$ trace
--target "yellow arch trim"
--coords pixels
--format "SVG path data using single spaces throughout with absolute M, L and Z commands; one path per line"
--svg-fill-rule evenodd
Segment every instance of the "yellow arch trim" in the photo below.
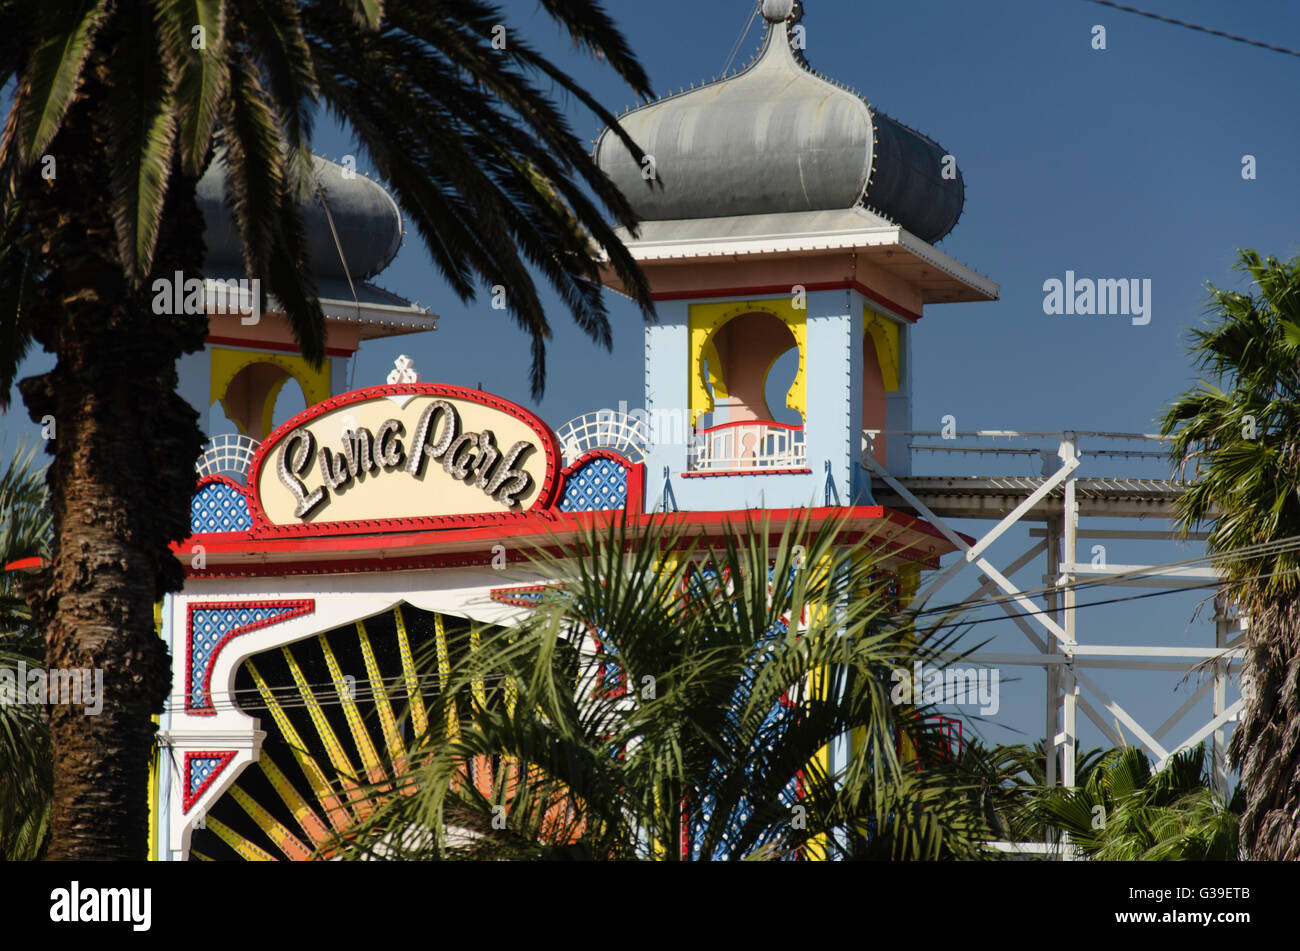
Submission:
M 273 383 L 268 392 L 261 414 L 262 418 L 261 427 L 263 432 L 269 435 L 273 429 L 274 411 L 278 397 L 284 385 L 291 378 L 286 376 Z M 306 405 L 313 405 L 313 401 L 308 401 Z
M 247 367 L 257 364 L 270 364 L 281 368 L 300 385 L 306 405 L 310 407 L 328 398 L 331 394 L 329 360 L 324 361 L 319 368 L 313 368 L 301 355 L 281 354 L 214 347 L 210 349 L 210 385 L 209 406 L 220 399 L 224 409 L 227 392 L 236 375 Z M 283 380 L 271 388 L 267 401 L 260 410 L 265 430 L 269 432 L 276 399 L 283 384 Z
M 788 327 L 794 336 L 799 361 L 797 373 L 786 397 L 786 407 L 797 410 L 806 420 L 807 310 L 795 308 L 792 301 L 787 299 L 771 299 L 757 301 L 693 304 L 688 307 L 689 353 L 689 401 L 692 425 L 697 424 L 699 415 L 713 410 L 714 404 L 708 388 L 710 382 L 719 396 L 728 395 L 716 371 L 720 362 L 714 342 L 717 331 L 733 318 L 751 313 L 766 313 L 776 317 Z M 707 359 L 709 380 L 705 378 L 705 363 Z
M 886 391 L 897 391 L 900 387 L 900 330 L 897 324 L 864 307 L 864 330 L 872 337 L 880 367 L 882 379 Z
M 703 345 L 702 359 L 708 365 L 701 368 L 701 377 L 707 374 L 706 389 L 711 384 L 714 398 L 727 398 L 730 394 L 725 382 L 717 372 L 721 364 L 720 355 L 717 350 L 714 339 L 711 335 Z M 712 408 L 712 401 L 709 407 Z

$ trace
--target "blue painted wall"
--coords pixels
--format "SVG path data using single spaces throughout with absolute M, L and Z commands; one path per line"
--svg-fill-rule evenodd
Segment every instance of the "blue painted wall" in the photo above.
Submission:
M 690 303 L 763 298 L 715 298 L 661 303 L 658 323 L 645 329 L 645 409 L 651 435 L 647 453 L 647 509 L 666 507 L 689 511 L 708 511 L 860 504 L 871 504 L 870 483 L 860 463 L 863 309 L 861 296 L 847 289 L 811 292 L 807 297 L 807 411 L 805 433 L 809 473 L 686 477 L 691 430 L 689 415 L 689 344 L 688 316 Z M 902 390 L 897 403 L 905 416 L 906 397 Z

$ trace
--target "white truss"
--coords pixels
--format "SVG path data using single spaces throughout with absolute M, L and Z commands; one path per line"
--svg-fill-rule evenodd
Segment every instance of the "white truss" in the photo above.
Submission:
M 1080 643 L 1076 587 L 1137 585 L 1171 590 L 1207 585 L 1219 576 L 1201 560 L 1197 565 L 1093 565 L 1078 559 L 1079 539 L 1173 539 L 1173 531 L 1080 529 L 1080 516 L 1168 519 L 1181 485 L 1160 480 L 1081 476 L 1080 435 L 1105 440 L 1159 440 L 1157 436 L 1105 433 L 1022 433 L 1001 431 L 960 434 L 901 432 L 885 435 L 941 437 L 947 444 L 907 444 L 910 451 L 1017 453 L 1043 458 L 1042 477 L 892 477 L 866 452 L 862 463 L 878 478 L 877 493 L 891 493 L 938 529 L 958 549 L 958 557 L 929 581 L 910 606 L 918 610 L 969 564 L 982 571 L 981 585 L 957 606 L 974 605 L 999 588 L 998 604 L 1034 648 L 1025 653 L 972 652 L 961 659 L 978 664 L 1041 667 L 1046 674 L 1045 720 L 1051 751 L 1045 758 L 1048 784 L 1056 784 L 1059 752 L 1062 785 L 1074 786 L 1078 712 L 1083 712 L 1114 745 L 1125 745 L 1116 725 L 1121 723 L 1152 756 L 1159 769 L 1174 755 L 1210 738 L 1216 787 L 1225 796 L 1228 791 L 1225 728 L 1238 717 L 1245 701 L 1227 702 L 1231 674 L 1240 670 L 1244 650 L 1240 647 L 1245 620 L 1230 616 L 1221 597 L 1215 598 L 1215 646 Z M 1148 729 L 1085 670 L 1106 669 L 1207 672 L 1210 677 L 1158 728 Z M 984 554 L 1017 523 L 1029 519 L 1047 522 L 1045 528 L 1030 528 L 1030 539 L 1040 539 L 1001 572 Z M 972 447 L 956 440 L 996 437 L 1010 440 L 1048 435 L 1058 439 L 1057 450 Z M 1044 554 L 1048 565 L 1040 605 L 1009 578 Z M 950 518 L 1001 518 L 972 545 L 922 498 L 923 494 Z M 1208 717 L 1187 736 L 1170 740 L 1169 734 L 1199 703 L 1208 706 Z M 1164 450 L 1090 450 L 1089 458 L 1168 458 Z

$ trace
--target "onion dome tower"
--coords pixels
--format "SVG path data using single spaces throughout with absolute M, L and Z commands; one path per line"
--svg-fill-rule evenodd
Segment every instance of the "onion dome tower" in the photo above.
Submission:
M 595 158 L 643 219 L 636 235 L 620 234 L 652 284 L 660 321 L 646 330 L 647 501 L 687 509 L 859 504 L 870 501 L 870 482 L 861 460 L 865 448 L 891 471 L 905 474 L 908 454 L 897 451 L 891 461 L 882 431 L 911 429 L 909 331 L 929 303 L 996 300 L 998 286 L 933 247 L 958 223 L 965 185 L 956 158 L 928 137 L 877 111 L 856 93 L 812 70 L 804 56 L 809 36 L 801 1 L 761 0 L 766 34 L 755 60 L 735 74 L 636 108 L 620 117 L 620 125 L 647 154 L 640 163 L 608 128 L 596 139 Z M 797 350 L 797 368 L 785 393 L 773 393 L 772 367 L 791 349 Z M 769 406 L 784 397 L 783 422 Z
M 286 316 L 271 299 L 268 314 L 253 315 L 236 311 L 223 285 L 233 288 L 247 279 L 240 238 L 226 200 L 225 165 L 215 160 L 198 184 L 198 201 L 205 220 L 204 300 L 209 322 L 208 344 L 203 352 L 186 356 L 179 367 L 182 391 L 207 425 L 209 408 L 218 403 L 240 434 L 226 434 L 242 446 L 244 455 L 270 432 L 276 400 L 286 382 L 297 381 L 308 407 L 346 389 L 347 361 L 366 339 L 436 330 L 437 318 L 426 310 L 369 282 L 395 258 L 403 237 L 402 216 L 395 202 L 382 186 L 351 168 L 315 156 L 313 172 L 319 189 L 304 207 L 305 228 L 320 302 L 326 318 L 326 360 L 319 369 L 311 366 L 301 355 Z

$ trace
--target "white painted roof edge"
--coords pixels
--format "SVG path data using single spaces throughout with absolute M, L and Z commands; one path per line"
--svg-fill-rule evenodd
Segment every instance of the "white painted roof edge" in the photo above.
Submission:
M 713 257 L 836 250 L 871 247 L 899 247 L 961 283 L 991 299 L 998 299 L 999 285 L 965 266 L 899 226 L 884 225 L 877 227 L 753 235 L 719 236 L 702 239 L 694 238 L 653 241 L 628 239 L 622 228 L 618 229 L 634 259 L 643 262 L 678 260 L 682 261 Z M 715 219 L 720 223 L 737 219 Z

